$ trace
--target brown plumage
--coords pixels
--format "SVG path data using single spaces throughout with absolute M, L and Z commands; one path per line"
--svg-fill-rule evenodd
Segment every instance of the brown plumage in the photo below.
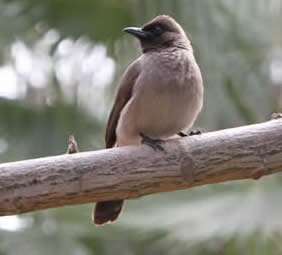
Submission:
M 201 73 L 193 55 L 193 50 L 189 40 L 180 25 L 172 18 L 162 14 L 140 28 L 136 28 L 130 27 L 123 30 L 138 38 L 141 44 L 142 55 L 129 66 L 123 75 L 116 95 L 114 104 L 108 121 L 105 138 L 107 148 L 137 144 L 145 141 L 144 136 L 150 138 L 149 141 L 154 143 L 155 139 L 167 139 L 192 126 L 202 106 L 203 94 L 203 87 Z M 123 200 L 98 202 L 93 213 L 93 219 L 96 224 L 102 224 L 116 220 L 122 210 Z

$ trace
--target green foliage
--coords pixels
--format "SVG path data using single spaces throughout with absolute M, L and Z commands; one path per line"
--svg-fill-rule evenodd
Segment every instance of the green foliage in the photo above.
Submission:
M 8 149 L 0 155 L 1 161 L 9 161 L 53 155 L 65 153 L 69 135 L 73 134 L 79 142 L 81 150 L 89 150 L 101 147 L 100 143 L 91 143 L 91 137 L 96 135 L 100 137 L 103 133 L 101 125 L 97 120 L 90 118 L 73 105 L 59 104 L 52 106 L 37 108 L 24 105 L 19 102 L 1 99 L 0 102 L 0 110 L 5 117 L 5 121 L 1 123 L 1 138 L 5 138 L 8 144 Z
M 118 2 L 110 0 L 100 1 L 84 0 L 84 2 L 72 0 L 68 1 L 60 0 L 48 0 L 44 1 L 30 0 L 17 1 L 19 0 L 10 0 L 8 1 L 2 1 L 6 6 L 6 8 L 14 8 L 11 6 L 17 6 L 18 11 L 13 13 L 15 18 L 22 17 L 26 22 L 26 28 L 43 22 L 46 26 L 58 29 L 64 36 L 79 37 L 82 35 L 86 35 L 96 40 L 101 40 L 105 41 L 117 39 L 120 35 L 120 32 L 123 27 L 131 21 L 129 12 L 130 7 L 126 1 L 118 1 Z

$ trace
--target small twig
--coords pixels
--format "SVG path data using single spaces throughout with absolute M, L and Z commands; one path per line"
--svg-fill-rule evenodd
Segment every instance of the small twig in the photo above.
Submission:
M 67 149 L 66 154 L 69 154 L 78 153 L 79 151 L 77 143 L 73 135 L 70 135 L 69 138 L 69 144 Z

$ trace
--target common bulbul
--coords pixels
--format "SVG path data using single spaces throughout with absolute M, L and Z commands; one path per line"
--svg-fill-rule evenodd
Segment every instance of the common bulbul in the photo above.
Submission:
M 192 126 L 196 118 L 202 107 L 203 95 L 203 85 L 201 73 L 198 65 L 195 60 L 192 47 L 190 42 L 181 26 L 171 17 L 166 15 L 160 15 L 144 25 L 142 28 L 132 27 L 125 28 L 124 31 L 134 36 L 140 41 L 142 52 L 141 56 L 132 63 L 123 74 L 116 95 L 113 107 L 108 120 L 105 137 L 106 148 L 117 147 L 129 145 L 136 145 L 143 142 L 151 146 L 155 149 L 162 149 L 159 143 L 165 139 L 169 138 Z M 99 225 L 116 220 L 122 210 L 123 200 L 98 202 L 92 215 L 94 223 Z

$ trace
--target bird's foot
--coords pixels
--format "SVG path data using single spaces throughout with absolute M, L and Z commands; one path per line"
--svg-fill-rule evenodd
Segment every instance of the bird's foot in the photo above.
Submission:
M 199 130 L 192 130 L 191 132 L 190 130 L 189 136 L 198 135 L 203 133 Z
M 161 151 L 165 151 L 163 147 L 162 148 L 162 143 L 163 145 L 164 141 L 160 139 L 154 139 L 147 136 L 142 133 L 140 133 L 140 135 L 142 138 L 142 143 L 147 145 L 151 147 L 154 151 L 160 150 Z
M 182 131 L 177 134 L 181 137 L 184 137 L 189 136 L 187 134 Z
M 182 131 L 177 134 L 181 137 L 184 137 L 189 136 L 198 135 L 202 133 L 200 130 L 193 130 L 191 131 L 190 131 L 189 135 L 185 133 Z

